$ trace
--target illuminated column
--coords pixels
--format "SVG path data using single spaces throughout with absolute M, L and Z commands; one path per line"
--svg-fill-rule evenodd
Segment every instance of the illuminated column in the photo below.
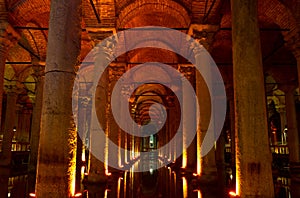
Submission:
M 231 156 L 231 167 L 233 168 L 232 172 L 233 178 L 236 178 L 236 172 L 234 168 L 235 168 L 235 150 L 236 152 L 235 145 L 235 141 L 236 143 L 235 136 L 235 116 L 234 99 L 233 90 L 231 90 L 227 92 L 227 96 L 229 101 L 229 105 L 230 123 L 230 134 L 231 142 L 230 140 Z
M 5 64 L 8 54 L 10 48 L 15 45 L 20 37 L 11 26 L 7 22 L 5 18 L 6 13 L 2 10 L 5 9 L 5 5 L 4 0 L 1 0 L 0 5 L 0 120 L 1 122 L 2 104 L 3 93 L 4 81 L 4 76 Z
M 215 183 L 217 178 L 217 169 L 215 159 L 215 148 L 211 149 L 211 150 L 207 155 L 202 158 L 201 155 L 201 145 L 204 138 L 207 132 L 210 121 L 211 109 L 210 103 L 211 105 L 210 95 L 207 89 L 207 84 L 201 75 L 205 75 L 208 77 L 211 75 L 209 69 L 207 70 L 201 70 L 206 72 L 205 74 L 197 72 L 195 73 L 196 79 L 196 92 L 198 100 L 200 107 L 200 125 L 197 131 L 197 176 L 201 175 L 201 181 L 206 182 Z M 219 27 L 215 25 L 191 24 L 188 35 L 190 35 L 205 48 L 206 51 L 210 52 L 212 48 L 212 44 L 214 40 L 214 34 L 218 31 Z M 209 61 L 202 59 L 207 57 L 196 58 L 196 64 L 199 66 L 208 68 L 209 65 L 204 64 L 209 63 Z M 203 49 L 199 49 L 200 51 L 194 51 L 198 49 L 193 49 L 195 55 L 203 54 L 200 52 Z
M 197 72 L 196 75 L 196 91 L 200 108 L 200 126 L 197 132 L 199 150 L 198 153 L 198 168 L 197 173 L 201 175 L 201 181 L 205 182 L 206 183 L 216 183 L 217 181 L 217 170 L 215 158 L 215 148 L 213 148 L 209 151 L 207 155 L 201 158 L 200 151 L 200 147 L 204 138 L 206 135 L 210 121 L 211 113 L 211 102 L 210 95 L 205 82 L 201 75 Z
M 49 25 L 49 30 L 46 65 L 45 72 L 45 83 L 43 97 L 43 104 L 41 122 L 41 128 L 38 157 L 36 187 L 36 197 L 51 197 L 55 198 L 66 197 L 72 197 L 75 193 L 76 146 L 77 132 L 75 126 L 72 110 L 72 95 L 74 80 L 76 75 L 75 68 L 77 64 L 80 51 L 81 25 L 81 0 L 74 0 L 71 2 L 64 0 L 51 0 L 51 9 Z
M 18 96 L 16 86 L 15 88 L 8 90 L 7 91 L 7 102 L 5 119 L 4 128 L 4 132 L 2 148 L 2 158 L 0 163 L 4 165 L 10 165 L 11 159 L 11 151 L 12 141 L 14 134 L 13 127 L 14 129 L 16 122 L 15 117 L 16 119 L 16 104 L 17 98 Z
M 192 137 L 187 137 L 187 131 L 190 131 L 195 129 L 196 121 L 196 111 L 195 113 L 196 106 L 193 106 L 193 98 L 189 97 L 188 93 L 185 93 L 186 89 L 183 85 L 182 96 L 183 106 L 183 110 L 186 114 L 182 117 L 183 143 L 182 164 L 182 168 L 187 168 L 191 170 L 192 171 L 194 171 L 197 162 L 196 161 L 197 156 L 196 145 L 196 135 L 193 139 L 193 140 L 190 145 L 186 145 L 187 138 L 191 138 Z M 190 82 L 192 87 L 195 81 L 194 74 L 195 76 L 195 71 L 194 67 L 190 66 L 185 66 L 181 65 L 179 69 L 181 73 L 183 73 L 186 79 Z
M 108 74 L 107 70 L 105 70 L 102 75 L 98 84 L 97 87 L 95 95 L 95 104 L 98 104 L 95 106 L 95 110 L 97 113 L 97 118 L 91 118 L 91 122 L 95 121 L 92 119 L 97 119 L 96 122 L 99 122 L 102 128 L 106 133 L 107 129 L 107 118 L 106 114 L 107 110 L 108 86 Z M 90 165 L 88 179 L 88 183 L 101 183 L 106 182 L 107 178 L 105 174 L 106 170 L 105 167 L 105 163 L 96 158 L 93 154 L 94 153 L 99 151 L 97 147 L 93 146 L 93 143 L 97 141 L 93 135 L 93 132 L 91 127 L 90 133 L 91 131 L 90 138 Z M 106 58 L 106 55 L 102 54 L 103 55 L 99 54 L 99 59 Z M 101 144 L 104 144 L 106 147 L 106 140 L 101 140 Z M 100 152 L 107 152 L 103 150 L 102 150 Z M 96 65 L 98 65 L 97 62 Z M 93 126 L 93 124 L 90 125 Z
M 27 193 L 31 193 L 35 192 L 36 170 L 37 167 L 38 149 L 40 134 L 40 127 L 42 108 L 43 95 L 44 79 L 44 73 L 45 65 L 42 64 L 35 59 L 32 62 L 33 66 L 32 67 L 34 71 L 34 75 L 36 78 L 36 82 L 35 103 L 33 109 L 31 126 L 30 145 L 30 155 L 28 167 L 28 188 Z
M 272 160 L 268 139 L 268 132 L 264 82 L 263 70 L 257 14 L 257 0 L 231 0 L 233 53 L 233 78 L 234 86 L 236 141 L 236 178 L 237 182 L 236 191 L 242 198 L 247 197 L 274 197 L 274 193 L 271 164 Z
M 79 86 L 78 107 L 77 128 L 78 132 L 77 135 L 81 135 L 77 137 L 77 144 L 76 165 L 76 192 L 81 192 L 83 189 L 82 182 L 86 173 L 88 172 L 90 156 L 86 156 L 86 152 L 89 148 L 89 140 L 90 124 L 91 110 L 90 112 L 91 106 L 91 98 L 88 92 L 88 85 L 85 84 L 80 87 Z
M 18 95 L 16 92 L 17 90 L 14 88 L 10 90 L 5 91 L 7 92 L 6 116 L 5 114 L 4 132 L 2 146 L 2 154 L 0 160 L 0 176 L 1 180 L 0 191 L 0 197 L 7 197 L 8 191 L 8 182 L 10 173 L 10 169 L 12 157 L 12 142 L 14 134 L 14 129 L 16 122 L 16 103 Z
M 286 93 L 286 113 L 287 125 L 288 129 L 287 136 L 288 143 L 290 156 L 290 161 L 291 183 L 291 193 L 292 197 L 300 197 L 300 193 L 299 189 L 300 183 L 300 161 L 299 156 L 300 150 L 299 139 L 299 132 L 297 128 L 297 123 L 295 120 L 295 99 L 292 90 L 288 89 Z M 300 87 L 300 45 L 299 28 L 296 28 L 292 31 L 287 32 L 289 33 L 284 34 L 284 38 L 286 42 L 286 45 L 293 54 L 296 59 L 297 63 L 298 77 L 298 87 Z
M 115 85 L 120 77 L 122 76 L 125 71 L 125 67 L 120 66 L 116 65 L 111 65 L 108 70 L 109 70 L 109 73 L 110 89 L 109 91 L 111 95 Z M 108 120 L 110 126 L 109 129 L 109 140 L 116 144 L 117 146 L 119 143 L 119 129 L 118 125 L 115 120 L 113 115 L 112 112 L 111 108 L 109 109 Z M 108 160 L 112 162 L 112 164 L 119 164 L 119 153 L 113 153 L 109 151 L 109 153 Z M 120 109 L 120 106 L 121 104 L 119 100 L 118 103 L 113 105 L 117 105 L 117 108 Z M 110 168 L 110 172 L 116 172 L 117 170 L 113 168 Z M 109 98 L 111 96 L 110 94 Z
M 294 96 L 295 87 L 289 86 L 285 86 L 284 88 L 280 88 L 285 92 L 286 106 L 287 128 L 288 129 L 287 134 L 288 145 L 289 151 L 290 169 L 291 173 L 291 193 L 292 197 L 300 197 L 300 190 L 299 192 L 300 184 L 300 171 L 299 173 L 300 167 L 299 145 L 299 136 L 297 124 L 295 100 L 295 94 Z

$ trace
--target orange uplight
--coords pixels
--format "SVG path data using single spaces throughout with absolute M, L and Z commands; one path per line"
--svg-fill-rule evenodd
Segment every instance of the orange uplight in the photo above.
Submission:
M 34 193 L 30 193 L 29 196 L 32 197 L 36 197 L 36 194 Z
M 231 191 L 229 193 L 230 197 L 238 197 L 236 198 L 240 197 L 235 193 L 237 192 Z
M 73 196 L 76 197 L 81 197 L 82 195 L 82 193 L 77 193 Z

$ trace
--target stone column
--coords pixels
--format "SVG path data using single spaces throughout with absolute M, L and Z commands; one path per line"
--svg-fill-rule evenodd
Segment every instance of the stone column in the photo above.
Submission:
M 6 20 L 2 20 L 1 16 L 6 15 L 4 14 L 2 9 L 5 8 L 4 1 L 2 0 L 0 3 L 0 51 L 0 120 L 1 122 L 2 104 L 3 93 L 4 81 L 4 76 L 5 64 L 8 54 L 10 48 L 15 45 L 20 37 L 17 32 L 15 32 L 13 28 L 8 24 Z
M 300 162 L 299 155 L 300 151 L 299 144 L 299 139 L 296 139 L 297 137 L 299 138 L 299 132 L 297 128 L 297 122 L 295 122 L 295 105 L 294 96 L 291 90 L 287 90 L 286 97 L 286 114 L 288 131 L 287 134 L 290 157 L 290 167 L 292 184 L 291 185 L 291 191 L 292 197 L 299 197 L 300 195 L 299 187 L 300 183 Z M 291 31 L 284 35 L 284 38 L 286 42 L 286 45 L 294 55 L 296 59 L 297 63 L 298 77 L 298 87 L 300 87 L 300 36 L 299 28 L 296 28 L 292 31 Z M 289 107 L 287 106 L 289 102 Z
M 263 69 L 257 13 L 258 5 L 257 0 L 231 0 L 232 24 L 233 56 L 233 74 L 235 107 L 236 153 L 236 171 L 237 183 L 236 187 L 237 194 L 241 197 L 258 197 L 270 198 L 274 197 L 274 191 L 271 165 L 272 159 L 268 141 L 268 133 L 265 95 Z
M 300 170 L 299 141 L 299 135 L 298 131 L 296 114 L 295 103 L 295 94 L 294 96 L 295 87 L 290 87 L 292 86 L 287 87 L 287 86 L 281 89 L 285 92 L 286 106 L 287 128 L 288 129 L 287 134 L 287 139 L 289 151 L 290 168 L 291 174 L 291 193 L 292 197 L 300 197 Z
M 37 166 L 38 149 L 40 134 L 40 127 L 42 108 L 43 93 L 44 81 L 44 71 L 45 65 L 42 64 L 35 59 L 34 58 L 32 62 L 33 64 L 34 76 L 36 77 L 36 81 L 35 102 L 32 114 L 31 130 L 30 141 L 30 155 L 28 167 L 28 187 L 27 192 L 30 193 L 36 192 L 35 191 L 36 170 Z
M 197 147 L 201 146 L 203 140 L 206 135 L 208 128 L 208 126 L 211 121 L 210 119 L 211 115 L 211 100 L 210 95 L 207 88 L 207 84 L 199 72 L 196 72 L 195 77 L 196 75 L 196 92 L 200 108 L 200 126 L 197 132 Z M 208 183 L 215 185 L 217 182 L 217 168 L 215 158 L 215 148 L 211 149 L 211 150 L 207 155 L 202 158 L 201 156 L 201 152 L 200 147 L 197 151 L 198 158 L 201 158 L 197 160 L 197 173 L 201 175 L 201 182 Z M 219 27 L 215 25 L 192 24 L 189 30 L 189 34 L 205 48 L 209 52 L 211 51 L 215 33 L 218 31 Z M 196 62 L 197 65 L 203 65 L 204 60 L 196 57 L 196 61 L 202 61 L 200 62 Z M 199 52 L 193 50 L 196 56 Z M 207 76 L 210 75 L 209 70 L 207 70 Z M 202 190 L 205 194 L 205 190 L 203 186 Z
M 118 125 L 115 120 L 113 115 L 112 112 L 111 108 L 110 107 L 108 118 L 109 118 L 108 121 L 110 126 L 109 129 L 110 129 L 109 134 L 109 139 L 117 145 L 119 144 L 119 133 L 120 131 Z M 115 85 L 120 77 L 122 76 L 125 71 L 125 68 L 121 66 L 115 65 L 113 65 L 109 67 L 109 79 L 111 86 L 110 84 L 111 89 L 109 90 L 111 94 L 113 90 Z M 114 164 L 119 164 L 119 153 L 115 153 L 109 152 L 108 160 Z M 114 168 L 109 168 L 111 169 L 110 172 L 115 172 L 118 171 Z M 116 107 L 119 108 L 120 108 L 121 103 L 113 104 L 118 106 Z M 109 101 L 111 101 L 110 98 Z
M 234 100 L 233 91 L 234 90 L 227 92 L 227 96 L 229 101 L 229 105 L 230 123 L 230 134 L 231 142 L 230 140 L 231 154 L 231 164 L 230 164 L 233 170 L 232 171 L 233 178 L 236 178 L 235 161 L 235 150 L 236 152 L 235 145 L 236 140 L 235 129 L 235 109 L 234 104 L 235 104 Z
M 189 171 L 193 172 L 195 170 L 197 161 L 196 163 L 197 154 L 196 147 L 197 146 L 196 135 L 193 139 L 193 140 L 189 146 L 187 148 L 186 142 L 188 137 L 187 136 L 187 131 L 193 130 L 196 129 L 196 110 L 195 112 L 196 107 L 194 106 L 193 105 L 193 100 L 185 92 L 185 87 L 183 86 L 182 94 L 183 108 L 182 108 L 185 113 L 188 113 L 185 115 L 181 115 L 183 116 L 182 121 L 183 121 L 182 125 L 183 135 L 183 145 L 182 164 L 182 168 L 188 168 L 188 172 Z M 190 82 L 192 86 L 195 82 L 195 70 L 193 66 L 185 66 L 181 65 L 179 69 L 181 73 L 183 73 L 186 79 Z
M 197 134 L 198 135 L 200 139 L 201 144 L 203 140 L 206 135 L 210 121 L 211 113 L 211 100 L 209 92 L 206 86 L 206 84 L 202 76 L 197 72 L 196 75 L 197 82 L 196 86 L 196 90 L 199 104 L 200 108 L 200 125 L 199 130 Z M 201 172 L 200 170 L 201 179 L 200 177 L 201 182 L 210 184 L 211 185 L 217 185 L 217 170 L 215 156 L 215 148 L 212 148 L 207 155 L 202 158 L 201 163 Z M 204 189 L 204 185 L 201 191 L 205 193 L 206 189 Z
M 49 30 L 45 76 L 45 82 L 43 98 L 43 104 L 41 122 L 41 129 L 38 158 L 36 188 L 36 197 L 48 197 L 50 196 L 54 198 L 71 197 L 75 194 L 75 179 L 76 157 L 76 144 L 77 132 L 75 126 L 72 110 L 72 94 L 74 81 L 76 73 L 75 69 L 80 50 L 81 24 L 81 0 L 68 1 L 64 0 L 52 0 L 49 26 Z
M 87 139 L 89 134 L 90 128 L 89 129 L 90 124 L 88 119 L 90 118 L 90 115 L 87 115 L 90 113 L 91 105 L 91 96 L 90 98 L 85 84 L 84 87 L 85 88 L 79 87 L 78 100 L 78 106 L 77 127 L 78 131 L 77 135 L 77 143 L 76 164 L 76 192 L 80 192 L 84 189 L 83 188 L 82 182 L 84 178 L 84 174 L 88 169 L 89 164 L 88 163 L 89 156 L 86 156 L 86 152 L 89 146 L 88 143 Z
M 1 182 L 0 189 L 0 197 L 2 198 L 7 197 L 8 191 L 8 182 L 10 174 L 10 170 L 12 157 L 12 142 L 14 134 L 14 129 L 16 122 L 16 103 L 18 95 L 16 92 L 17 91 L 13 89 L 11 90 L 7 90 L 7 102 L 5 120 L 4 132 L 2 146 L 2 152 L 0 158 L 0 184 Z

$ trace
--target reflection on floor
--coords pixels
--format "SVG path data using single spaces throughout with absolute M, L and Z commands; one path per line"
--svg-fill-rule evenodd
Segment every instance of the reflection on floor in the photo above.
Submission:
M 145 172 L 134 172 L 137 166 L 141 164 L 139 159 L 129 171 L 116 173 L 112 174 L 110 179 L 106 186 L 88 185 L 85 190 L 84 197 L 93 198 L 159 198 L 161 197 L 166 198 L 170 197 L 171 198 L 216 198 L 219 196 L 215 195 L 215 189 L 212 189 L 211 194 L 207 194 L 205 195 L 201 194 L 200 188 L 196 185 L 196 181 L 192 174 L 186 174 L 179 170 L 179 171 L 172 170 L 170 167 L 163 167 L 159 169 L 155 169 L 155 167 L 149 167 L 149 171 Z

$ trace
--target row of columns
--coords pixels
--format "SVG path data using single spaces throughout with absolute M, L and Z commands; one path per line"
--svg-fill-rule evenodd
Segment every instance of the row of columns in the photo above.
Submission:
M 36 193 L 39 198 L 51 194 L 55 197 L 69 197 L 75 194 L 74 179 L 74 162 L 76 151 L 76 135 L 72 115 L 71 99 L 73 84 L 75 73 L 74 68 L 79 53 L 80 27 L 79 13 L 80 7 L 79 0 L 70 5 L 64 4 L 59 1 L 51 1 L 51 12 L 48 47 L 43 104 L 39 103 L 35 106 L 37 113 L 33 114 L 37 116 L 36 122 L 31 124 L 34 125 L 33 142 L 40 138 L 40 143 L 38 162 Z M 232 0 L 233 26 L 234 95 L 235 123 L 236 136 L 237 192 L 241 197 L 253 196 L 260 197 L 273 197 L 273 192 L 271 166 L 271 156 L 268 145 L 265 99 L 260 46 L 259 41 L 259 33 L 257 23 L 256 1 L 248 0 L 246 4 Z M 296 137 L 297 133 L 295 119 L 295 114 L 291 108 L 295 109 L 292 92 L 287 92 L 287 111 L 291 112 L 288 117 L 290 136 Z M 294 137 L 294 142 L 291 142 L 291 161 L 299 164 L 299 144 Z M 4 40 L 5 46 L 1 46 L 0 66 L 4 68 L 8 49 L 7 40 Z M 41 94 L 44 81 L 41 77 L 39 81 L 37 94 Z M 39 124 L 38 117 L 42 107 L 41 132 L 40 137 L 38 132 Z M 215 162 L 213 154 L 208 154 L 207 161 L 213 161 L 206 167 L 211 167 Z M 33 143 L 31 147 L 36 152 L 30 158 L 34 161 L 37 155 L 37 146 Z M 195 147 L 190 147 L 190 154 L 192 158 L 196 151 Z M 64 16 L 59 15 L 52 10 L 64 10 Z M 14 95 L 8 93 L 9 101 L 14 102 Z M 66 27 L 62 21 L 71 20 Z M 32 164 L 29 169 L 34 170 L 36 165 Z M 260 181 L 269 181 L 262 185 Z M 203 134 L 206 129 L 201 129 Z M 0 90 L 0 95 L 4 92 Z M 192 159 L 189 163 L 194 162 Z

